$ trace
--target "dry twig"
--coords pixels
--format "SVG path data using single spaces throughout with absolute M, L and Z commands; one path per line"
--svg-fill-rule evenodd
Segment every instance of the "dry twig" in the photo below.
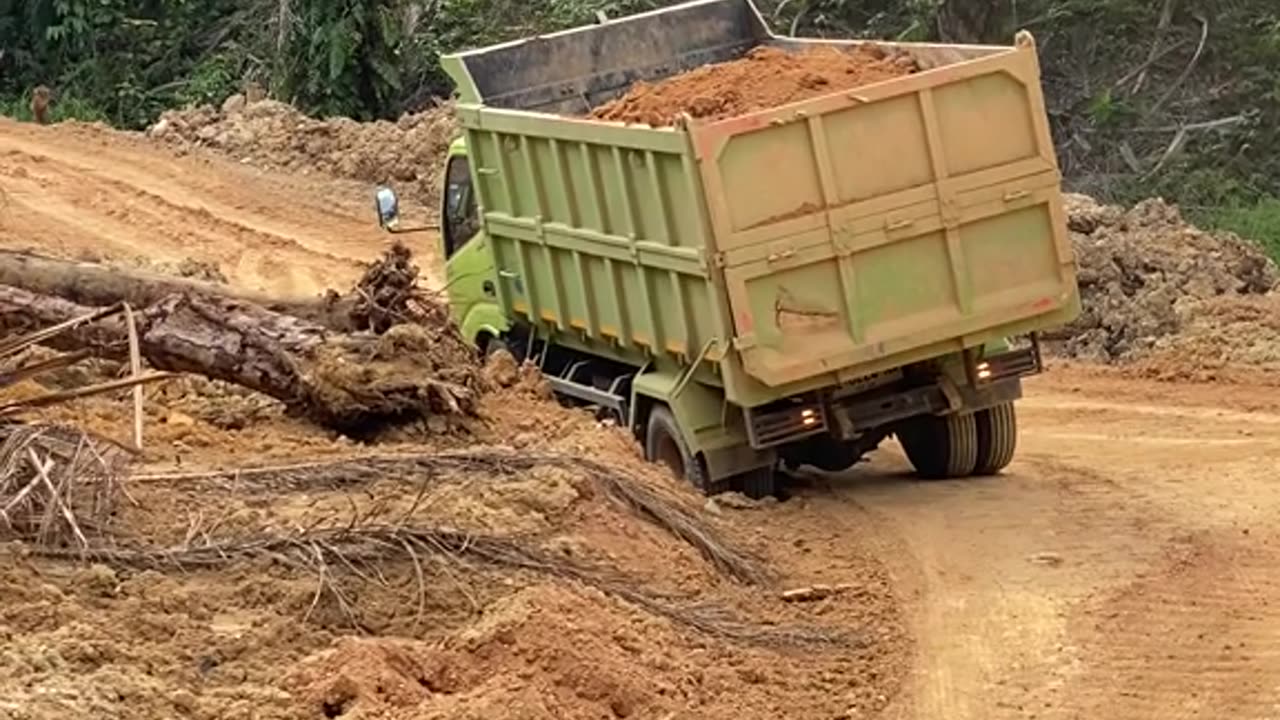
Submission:
M 246 468 L 197 473 L 137 475 L 132 479 L 137 482 L 165 482 L 181 480 L 185 483 L 211 482 L 233 487 L 239 492 L 350 488 L 378 481 L 416 483 L 433 481 L 446 472 L 482 472 L 488 477 L 513 477 L 540 467 L 550 467 L 583 474 L 590 478 L 605 495 L 630 511 L 657 525 L 693 547 L 727 576 L 744 583 L 758 584 L 770 581 L 770 574 L 758 560 L 728 545 L 697 511 L 673 494 L 665 492 L 624 470 L 577 456 L 547 452 L 539 453 L 517 452 L 502 448 L 481 448 L 471 450 L 436 453 L 379 455 L 274 467 Z
M 103 529 L 122 491 L 119 472 L 127 456 L 123 449 L 74 429 L 53 425 L 11 425 L 0 425 L 0 528 L 20 539 L 52 547 L 74 546 L 81 552 L 90 546 L 90 533 Z
M 99 395 L 176 377 L 175 373 L 153 372 L 145 375 L 104 382 L 74 389 L 53 392 L 0 405 L 0 417 L 13 414 L 25 410 L 59 404 L 72 400 Z
M 634 583 L 612 569 L 591 566 L 546 553 L 521 538 L 479 535 L 438 528 L 380 525 L 315 528 L 287 535 L 271 534 L 197 545 L 166 548 L 125 548 L 91 547 L 76 551 L 45 547 L 34 550 L 36 555 L 57 559 L 88 559 L 121 568 L 162 570 L 168 568 L 183 570 L 217 568 L 248 560 L 267 559 L 315 574 L 318 585 L 306 615 L 310 618 L 325 596 L 331 597 L 353 627 L 362 628 L 355 603 L 338 582 L 341 569 L 366 582 L 388 586 L 381 565 L 408 558 L 413 564 L 420 622 L 430 588 L 422 571 L 422 557 L 453 567 L 474 570 L 486 567 L 529 572 L 582 584 L 683 626 L 724 639 L 767 645 L 813 645 L 858 642 L 841 632 L 814 627 L 784 627 L 738 622 L 712 607 L 684 604 L 635 588 Z
M 1201 32 L 1197 47 L 1191 59 L 1179 75 L 1168 87 L 1155 103 L 1146 111 L 1146 117 L 1154 117 L 1157 113 L 1187 79 L 1194 70 L 1202 56 L 1209 38 L 1210 24 L 1208 18 L 1196 14 L 1196 19 L 1201 23 Z
M 124 309 L 126 325 L 128 333 L 131 378 L 136 380 L 142 376 L 141 355 L 136 321 L 132 308 L 125 302 Z M 135 384 L 132 389 L 133 411 L 133 441 L 135 449 L 142 451 L 144 400 L 142 384 Z

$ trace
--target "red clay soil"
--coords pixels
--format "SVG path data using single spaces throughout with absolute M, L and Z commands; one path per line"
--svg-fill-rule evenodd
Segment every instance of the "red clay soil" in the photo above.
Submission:
M 644 124 L 656 127 L 673 125 L 683 112 L 700 119 L 723 119 L 835 92 L 851 89 L 917 72 L 920 68 L 910 56 L 868 44 L 848 51 L 829 46 L 817 46 L 798 52 L 788 52 L 775 47 L 757 47 L 741 59 L 701 67 L 653 84 L 642 82 L 636 84 L 624 95 L 595 109 L 590 116 L 596 119 Z

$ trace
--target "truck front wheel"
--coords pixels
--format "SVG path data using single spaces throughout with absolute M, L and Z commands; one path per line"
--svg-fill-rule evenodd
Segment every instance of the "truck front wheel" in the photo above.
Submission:
M 975 416 L 977 435 L 977 460 L 974 474 L 980 476 L 995 475 L 1009 465 L 1015 453 L 1017 438 L 1017 428 L 1016 417 L 1013 403 L 1005 403 L 978 412 Z
M 645 458 L 650 462 L 666 466 L 678 477 L 683 478 L 700 491 L 708 493 L 713 490 L 706 471 L 701 461 L 689 451 L 673 415 L 667 407 L 659 405 L 653 408 L 648 419 L 645 436 Z
M 973 474 L 978 465 L 979 451 L 978 424 L 974 413 L 940 416 L 921 416 L 908 421 L 897 431 L 898 438 L 909 460 L 920 476 L 926 479 L 943 479 L 963 477 Z

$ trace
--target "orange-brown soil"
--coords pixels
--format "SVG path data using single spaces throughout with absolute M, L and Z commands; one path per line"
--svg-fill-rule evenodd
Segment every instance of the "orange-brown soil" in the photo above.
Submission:
M 644 124 L 656 127 L 673 125 L 685 112 L 694 118 L 711 120 L 733 117 L 844 90 L 848 90 L 912 73 L 918 69 L 914 60 L 905 54 L 890 53 L 874 45 L 867 45 L 848 50 L 819 45 L 796 53 L 773 47 L 757 47 L 741 59 L 702 67 L 655 83 L 637 83 L 625 95 L 595 109 L 591 116 L 598 119 Z

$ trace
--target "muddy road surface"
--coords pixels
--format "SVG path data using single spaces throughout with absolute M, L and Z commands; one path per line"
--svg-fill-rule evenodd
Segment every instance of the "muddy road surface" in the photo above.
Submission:
M 894 444 L 885 445 L 872 462 L 840 478 L 814 480 L 782 511 L 790 524 L 827 528 L 825 537 L 808 539 L 813 553 L 835 551 L 841 543 L 839 528 L 857 525 L 872 538 L 902 600 L 916 646 L 912 670 L 886 718 L 1038 718 L 1134 720 L 1140 718 L 1268 718 L 1280 713 L 1280 531 L 1276 512 L 1280 505 L 1280 398 L 1262 388 L 1215 385 L 1174 385 L 1127 379 L 1090 369 L 1058 368 L 1030 382 L 1020 409 L 1021 445 L 1018 458 L 1005 476 L 979 481 L 921 483 L 903 474 L 906 463 Z
M 235 286 L 287 296 L 311 296 L 333 287 L 347 288 L 390 241 L 377 226 L 370 187 L 365 184 L 292 174 L 266 172 L 214 155 L 175 152 L 138 137 L 87 126 L 41 127 L 0 118 L 0 248 L 29 250 L 74 259 L 123 261 L 139 265 L 175 265 L 185 260 L 216 268 Z M 400 235 L 423 257 L 431 257 L 432 244 L 419 235 Z

